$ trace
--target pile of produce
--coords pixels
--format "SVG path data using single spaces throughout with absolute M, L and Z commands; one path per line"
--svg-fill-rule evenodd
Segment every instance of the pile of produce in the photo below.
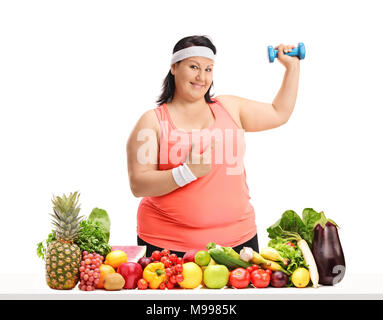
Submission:
M 292 210 L 285 211 L 279 220 L 267 229 L 268 235 L 271 240 L 268 245 L 278 251 L 282 257 L 289 259 L 294 258 L 286 268 L 292 275 L 291 279 L 295 285 L 293 277 L 295 270 L 300 269 L 301 267 L 309 269 L 310 278 L 312 285 L 316 288 L 318 284 L 327 285 L 334 285 L 342 280 L 345 274 L 345 260 L 337 229 L 338 225 L 332 220 L 326 218 L 323 212 L 318 213 L 311 208 L 303 209 L 302 218 Z M 296 250 L 295 254 L 291 249 L 287 250 L 284 244 L 288 244 L 289 241 Z M 302 254 L 304 260 L 299 259 Z
M 79 215 L 80 209 L 78 192 L 74 192 L 66 196 L 65 194 L 61 197 L 57 196 L 52 199 L 53 209 L 54 214 L 51 214 L 53 226 L 56 228 L 48 235 L 48 239 L 37 244 L 37 255 L 46 261 L 46 279 L 48 286 L 54 289 L 71 289 L 75 287 L 81 276 L 81 283 L 80 288 L 85 289 L 84 283 L 89 287 L 93 287 L 97 284 L 100 274 L 99 267 L 103 257 L 111 251 L 112 247 L 108 244 L 110 232 L 110 220 L 106 211 L 98 208 L 94 208 L 87 219 Z M 91 272 L 92 276 L 91 280 L 84 280 L 84 275 L 85 271 Z M 88 258 L 88 252 L 92 255 Z
M 334 285 L 344 277 L 345 267 L 344 258 L 335 222 L 326 218 L 323 212 L 319 213 L 312 209 L 304 209 L 301 217 L 292 210 L 286 211 L 279 220 L 267 229 L 270 240 L 267 247 L 261 249 L 259 253 L 248 247 L 243 247 L 238 254 L 232 247 L 224 247 L 212 242 L 208 243 L 205 250 L 192 250 L 179 257 L 168 249 L 153 252 L 148 258 L 146 254 L 146 246 L 113 246 L 109 245 L 110 227 L 110 220 L 106 211 L 95 207 L 87 218 L 79 216 L 80 208 L 78 203 L 79 193 L 75 192 L 68 195 L 52 198 L 53 207 L 52 222 L 55 228 L 44 242 L 37 244 L 37 255 L 45 260 L 46 270 L 46 281 L 49 287 L 55 289 L 72 289 L 77 285 L 80 290 L 91 291 L 96 289 L 111 290 L 134 289 L 142 290 L 149 289 L 184 289 L 207 288 L 212 289 L 231 288 L 240 289 L 244 288 L 289 287 L 294 286 L 299 288 L 322 285 Z

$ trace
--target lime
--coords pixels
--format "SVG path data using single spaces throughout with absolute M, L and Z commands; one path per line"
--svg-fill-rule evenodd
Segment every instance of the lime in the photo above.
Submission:
M 293 273 L 291 277 L 291 281 L 292 281 L 295 287 L 302 288 L 307 286 L 310 280 L 310 276 L 309 271 L 305 268 L 299 267 L 301 268 L 297 268 Z
M 207 266 L 210 262 L 211 258 L 209 253 L 207 251 L 201 250 L 196 253 L 194 259 L 196 263 L 200 266 Z

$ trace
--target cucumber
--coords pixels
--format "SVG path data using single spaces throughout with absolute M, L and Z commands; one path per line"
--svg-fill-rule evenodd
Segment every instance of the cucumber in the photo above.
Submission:
M 216 263 L 224 265 L 230 269 L 234 269 L 239 267 L 246 268 L 250 266 L 251 266 L 251 264 L 240 259 L 234 257 L 228 254 L 221 248 L 215 248 L 207 250 L 212 258 Z

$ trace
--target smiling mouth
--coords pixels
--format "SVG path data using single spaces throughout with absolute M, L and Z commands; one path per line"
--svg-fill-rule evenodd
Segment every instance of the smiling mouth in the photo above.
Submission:
M 203 85 L 195 84 L 191 82 L 192 85 L 197 88 L 202 88 L 205 86 Z

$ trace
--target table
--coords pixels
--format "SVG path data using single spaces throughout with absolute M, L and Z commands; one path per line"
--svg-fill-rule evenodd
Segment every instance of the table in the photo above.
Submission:
M 0 300 L 98 300 L 174 300 L 269 300 L 346 300 L 352 299 L 357 300 L 383 300 L 383 274 L 371 274 L 367 275 L 361 274 L 346 274 L 343 280 L 334 286 L 320 286 L 317 288 L 297 288 L 293 287 L 289 288 L 276 288 L 270 287 L 261 289 L 257 288 L 235 289 L 230 288 L 220 289 L 209 289 L 205 288 L 189 289 L 159 290 L 127 290 L 115 291 L 97 290 L 88 292 L 79 290 L 77 286 L 71 290 L 54 290 L 48 287 L 45 281 L 45 276 L 43 272 L 40 274 L 0 274 Z

